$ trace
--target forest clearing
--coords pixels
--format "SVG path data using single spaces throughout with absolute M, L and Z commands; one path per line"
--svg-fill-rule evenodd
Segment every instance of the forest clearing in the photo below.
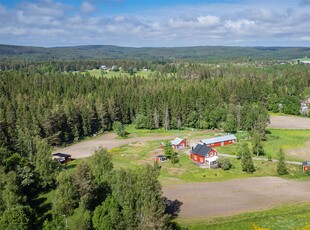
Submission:
M 52 151 L 53 153 L 60 152 L 66 153 L 71 155 L 73 159 L 78 159 L 88 157 L 99 147 L 103 147 L 109 150 L 128 144 L 138 142 L 142 143 L 150 141 L 171 140 L 180 135 L 196 139 L 196 141 L 207 136 L 217 135 L 222 131 L 218 130 L 194 130 L 196 131 L 188 130 L 184 130 L 180 131 L 176 130 L 172 131 L 158 131 L 156 130 L 145 133 L 141 133 L 141 131 L 133 130 L 134 134 L 130 137 L 124 138 L 118 138 L 116 134 L 112 133 L 108 133 L 99 135 L 88 140 L 82 141 L 63 148 L 58 148 Z M 291 130 L 305 129 L 310 129 L 310 119 L 301 117 L 291 116 L 286 116 L 270 116 L 270 123 L 268 127 L 276 129 L 286 129 Z M 293 157 L 293 159 L 310 159 L 310 151 L 309 154 L 307 146 L 303 148 L 302 147 L 294 148 L 288 147 L 287 153 Z M 138 131 L 138 135 L 136 134 Z

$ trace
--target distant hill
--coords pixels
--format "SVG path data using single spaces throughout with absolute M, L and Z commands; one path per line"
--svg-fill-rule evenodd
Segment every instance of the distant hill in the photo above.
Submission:
M 94 45 L 65 47 L 57 47 L 49 48 L 24 46 L 0 45 L 0 61 L 7 60 L 21 60 L 38 61 L 61 60 L 82 60 L 113 59 L 183 59 L 206 60 L 232 60 L 236 58 L 261 59 L 278 60 L 286 60 L 310 56 L 310 47 L 236 47 L 214 46 L 186 47 L 162 48 L 152 48 L 148 47 L 142 48 L 123 47 L 107 45 Z

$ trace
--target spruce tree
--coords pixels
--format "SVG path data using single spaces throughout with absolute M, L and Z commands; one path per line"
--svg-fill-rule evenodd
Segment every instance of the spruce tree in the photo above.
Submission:
M 285 159 L 285 155 L 282 148 L 280 148 L 279 152 L 279 156 L 277 168 L 277 171 L 279 175 L 287 175 L 288 173 L 288 171 Z
M 249 144 L 245 144 L 241 147 L 243 148 L 242 165 L 242 170 L 248 173 L 253 173 L 255 170 L 254 164 L 252 158 L 248 145 Z

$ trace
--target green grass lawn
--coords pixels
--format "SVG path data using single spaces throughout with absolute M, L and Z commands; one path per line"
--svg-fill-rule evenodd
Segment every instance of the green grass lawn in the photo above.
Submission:
M 266 152 L 267 155 L 271 155 L 272 157 L 276 157 L 278 153 L 280 148 L 283 148 L 284 151 L 288 149 L 296 148 L 305 146 L 306 142 L 309 141 L 310 137 L 310 130 L 291 130 L 273 129 L 269 129 L 270 133 L 271 134 L 267 135 L 267 140 L 264 144 L 264 148 Z M 286 156 L 287 160 L 310 160 L 310 159 L 301 159 L 297 157 Z
M 274 129 L 269 129 L 268 132 L 266 141 L 263 141 L 263 146 L 265 153 L 264 158 L 270 156 L 274 159 L 276 159 L 281 147 L 284 151 L 289 149 L 302 147 L 305 146 L 306 142 L 310 140 L 310 130 L 296 130 Z M 238 146 L 238 144 L 233 144 L 235 145 L 230 145 L 222 147 L 216 147 L 215 149 L 221 153 L 236 155 Z M 249 143 L 251 149 L 251 141 L 246 133 L 237 133 L 236 135 L 239 143 L 245 142 Z M 301 161 L 310 160 L 310 159 L 304 159 L 297 157 L 286 155 L 286 160 Z
M 182 227 L 186 227 L 191 230 L 202 230 L 206 229 L 219 230 L 247 230 L 254 229 L 253 226 L 254 224 L 262 228 L 266 228 L 272 230 L 303 230 L 310 229 L 310 203 L 305 203 L 303 204 L 297 204 L 285 205 L 275 208 L 258 212 L 253 212 L 237 215 L 225 217 L 206 219 L 177 219 L 177 221 Z
M 125 77 L 129 77 L 131 76 L 128 72 L 120 71 L 104 71 L 103 75 L 100 69 L 94 69 L 92 70 L 88 70 L 84 72 L 80 72 L 84 74 L 88 72 L 91 76 L 94 76 L 98 78 L 101 77 L 111 78 L 112 77 L 121 77 L 121 76 Z M 147 77 L 152 72 L 150 71 L 137 71 L 135 74 L 136 76 Z
M 225 135 L 225 133 L 217 132 L 219 131 L 209 130 L 202 130 L 190 128 L 185 128 L 181 130 L 165 130 L 164 128 L 158 129 L 148 130 L 150 129 L 136 129 L 134 125 L 128 125 L 127 127 L 126 125 L 126 130 L 129 134 L 130 137 L 135 137 L 156 136 L 160 136 L 158 135 L 167 136 L 176 136 L 181 138 L 194 139 L 202 139 L 210 137 L 213 137 L 217 135 Z
M 249 174 L 242 171 L 241 160 L 234 158 L 230 158 L 233 167 L 229 170 L 225 171 L 221 169 L 203 169 L 196 166 L 185 152 L 190 149 L 183 151 L 179 151 L 178 158 L 179 162 L 173 165 L 169 160 L 165 162 L 160 162 L 161 169 L 160 180 L 163 185 L 168 184 L 195 182 L 201 182 L 220 181 L 238 178 L 256 177 L 265 176 L 278 176 L 277 171 L 277 163 L 273 162 L 268 162 L 267 160 L 261 161 L 254 161 L 256 169 L 255 173 Z M 144 164 L 153 164 L 155 155 L 163 154 L 163 150 L 157 148 L 159 147 L 160 141 L 151 141 L 147 143 L 136 143 L 111 150 L 110 150 L 115 168 L 129 168 L 134 169 Z M 302 173 L 300 166 L 289 165 L 290 173 L 286 178 L 309 178 Z

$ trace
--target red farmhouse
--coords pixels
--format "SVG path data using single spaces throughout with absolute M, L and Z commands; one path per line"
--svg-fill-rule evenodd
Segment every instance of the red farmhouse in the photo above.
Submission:
M 171 144 L 173 148 L 174 149 L 179 149 L 186 148 L 187 144 L 186 139 L 182 139 L 177 137 L 178 138 L 175 138 L 172 142 L 171 140 Z
M 205 166 L 209 168 L 210 168 L 217 165 L 218 153 L 218 152 L 211 148 L 206 145 L 198 144 L 196 147 L 191 150 L 190 157 L 193 161 L 197 163 L 201 166 Z
M 237 142 L 237 140 L 236 136 L 231 134 L 232 135 L 229 135 L 217 137 L 206 139 L 201 140 L 200 143 L 200 144 L 204 144 L 210 147 L 217 147 L 232 144 L 236 142 Z

